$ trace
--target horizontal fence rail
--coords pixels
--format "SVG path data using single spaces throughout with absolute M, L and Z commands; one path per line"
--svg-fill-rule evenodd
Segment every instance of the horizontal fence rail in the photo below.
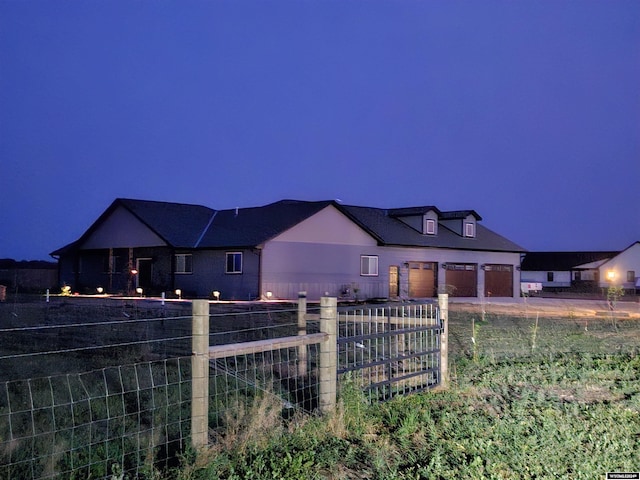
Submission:
M 430 305 L 407 305 L 370 308 L 355 308 L 338 311 L 338 374 L 355 374 L 366 392 L 370 400 L 388 400 L 396 395 L 417 392 L 439 385 L 441 377 L 440 368 L 440 337 L 442 330 L 438 307 Z

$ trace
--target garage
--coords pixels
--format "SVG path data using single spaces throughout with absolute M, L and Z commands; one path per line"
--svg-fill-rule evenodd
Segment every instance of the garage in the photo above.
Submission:
M 408 277 L 409 285 L 409 296 L 412 298 L 423 298 L 436 296 L 436 278 L 437 264 L 433 262 L 409 262 L 409 273 Z
M 447 286 L 447 290 L 452 297 L 477 297 L 477 264 L 453 263 L 449 263 L 444 266 L 446 273 L 445 282 Z
M 484 266 L 485 276 L 485 297 L 513 297 L 513 265 L 495 264 L 488 264 Z

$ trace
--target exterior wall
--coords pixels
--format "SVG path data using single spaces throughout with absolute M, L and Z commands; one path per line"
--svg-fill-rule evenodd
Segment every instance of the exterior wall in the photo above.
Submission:
M 212 291 L 220 291 L 220 300 L 254 300 L 260 297 L 259 284 L 260 251 L 255 249 L 230 249 L 226 250 L 200 250 L 192 252 L 192 274 L 175 274 L 175 283 L 174 288 L 180 288 L 184 296 L 206 298 L 212 298 Z M 243 261 L 242 266 L 242 273 L 226 274 L 226 252 L 242 252 Z
M 309 299 L 316 299 L 327 293 L 341 297 L 345 286 L 351 287 L 351 299 L 354 285 L 358 288 L 358 299 L 389 297 L 389 266 L 399 266 L 400 298 L 408 298 L 409 287 L 408 262 L 434 262 L 438 264 L 437 277 L 439 289 L 444 289 L 446 284 L 446 272 L 440 266 L 445 262 L 468 263 L 478 264 L 478 295 L 484 293 L 484 272 L 479 266 L 488 263 L 512 265 L 517 268 L 520 264 L 520 253 L 483 252 L 427 248 L 383 247 L 350 222 L 338 228 L 325 226 L 325 243 L 314 243 L 306 236 L 307 228 L 302 228 L 269 242 L 264 246 L 262 262 L 262 295 L 269 291 L 277 298 L 296 298 L 299 291 L 306 291 Z M 378 275 L 374 277 L 360 275 L 360 255 L 378 255 Z M 514 297 L 520 294 L 520 272 L 514 267 L 513 278 Z M 342 233 L 350 244 L 339 244 Z
M 382 272 L 382 265 L 379 261 L 379 276 L 360 276 L 360 255 L 379 255 L 380 248 L 373 238 L 333 207 L 327 207 L 310 218 L 293 227 L 265 244 L 262 250 L 261 274 L 262 278 L 261 294 L 265 295 L 268 291 L 273 293 L 274 298 L 296 299 L 299 291 L 306 291 L 309 299 L 317 299 L 326 294 L 344 298 L 344 291 L 347 287 L 353 292 L 357 287 L 359 299 L 385 296 L 389 286 L 384 284 L 389 272 Z
M 606 288 L 613 284 L 624 287 L 626 289 L 635 289 L 635 284 L 640 276 L 640 242 L 636 242 L 600 267 L 600 286 Z M 635 271 L 635 282 L 627 281 L 627 271 Z M 613 271 L 615 275 L 613 282 L 607 280 L 607 273 Z
M 553 271 L 554 277 L 554 281 L 549 283 L 547 275 L 548 271 L 522 271 L 521 274 L 522 282 L 541 283 L 544 288 L 566 288 L 571 287 L 571 283 L 572 275 L 570 271 Z
M 81 247 L 86 250 L 94 249 L 162 246 L 166 246 L 166 243 L 158 236 L 141 222 L 132 214 L 121 206 L 113 211 L 111 215 L 102 222 L 97 228 L 85 241 Z

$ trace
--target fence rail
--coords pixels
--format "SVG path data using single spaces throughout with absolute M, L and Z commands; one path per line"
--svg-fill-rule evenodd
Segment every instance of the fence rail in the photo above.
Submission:
M 94 301 L 58 299 L 46 304 L 20 305 L 3 304 L 0 313 L 0 479 L 108 478 L 121 474 L 135 478 L 149 478 L 177 464 L 180 453 L 190 446 L 198 447 L 215 440 L 244 411 L 248 411 L 257 398 L 268 397 L 281 406 L 284 416 L 294 412 L 328 412 L 335 406 L 341 349 L 356 341 L 382 345 L 390 342 L 420 348 L 412 353 L 399 351 L 393 361 L 412 365 L 413 370 L 393 379 L 396 384 L 424 374 L 436 375 L 437 361 L 420 373 L 415 368 L 434 346 L 424 335 L 438 333 L 433 310 L 399 309 L 368 325 L 385 325 L 386 333 L 380 336 L 339 339 L 348 330 L 363 328 L 364 323 L 354 321 L 354 310 L 338 310 L 336 298 L 323 298 L 320 307 L 309 308 L 303 295 L 296 306 L 274 305 L 261 309 L 224 307 L 198 300 L 187 311 L 184 304 L 163 308 L 140 301 Z M 360 309 L 360 317 L 377 317 Z

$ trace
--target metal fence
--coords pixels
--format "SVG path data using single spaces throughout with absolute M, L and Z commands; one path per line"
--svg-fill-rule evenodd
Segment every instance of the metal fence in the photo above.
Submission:
M 437 386 L 441 380 L 440 363 L 440 355 L 442 324 L 437 306 L 430 304 L 424 305 L 406 305 L 347 309 L 338 311 L 338 374 L 352 373 L 356 375 L 370 400 L 380 401 L 389 399 L 395 396 L 421 391 Z

